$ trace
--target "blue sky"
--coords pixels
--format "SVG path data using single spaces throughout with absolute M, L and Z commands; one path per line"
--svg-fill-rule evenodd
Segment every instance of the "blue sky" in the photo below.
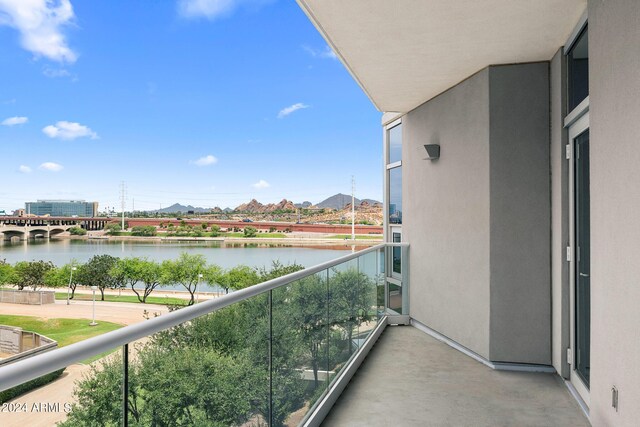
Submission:
M 234 207 L 254 197 L 264 203 L 286 199 L 317 202 L 338 192 L 350 193 L 351 175 L 356 175 L 357 197 L 382 199 L 382 163 L 380 115 L 295 2 L 287 0 L 175 0 L 155 1 L 103 0 L 0 0 L 0 183 L 0 210 L 22 208 L 26 200 L 79 198 L 98 201 L 101 206 L 119 206 L 119 182 L 126 181 L 128 209 L 154 209 L 175 202 L 207 207 Z

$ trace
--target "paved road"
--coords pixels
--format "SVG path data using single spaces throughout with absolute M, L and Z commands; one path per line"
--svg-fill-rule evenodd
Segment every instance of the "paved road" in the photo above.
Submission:
M 0 303 L 0 313 L 8 315 L 20 315 L 41 317 L 46 319 L 57 318 L 92 319 L 92 301 L 71 301 L 70 305 L 66 306 L 66 301 L 56 301 L 56 304 L 34 305 Z M 167 307 L 162 305 L 148 304 L 106 302 L 96 301 L 96 321 L 102 320 L 127 325 L 140 322 L 144 320 L 143 314 L 145 310 L 150 313 L 151 318 L 154 313 L 168 313 Z
M 34 390 L 7 403 L 0 413 L 0 424 L 4 427 L 48 427 L 65 420 L 67 411 L 73 401 L 72 392 L 75 382 L 82 379 L 84 373 L 90 371 L 90 366 L 77 364 L 68 367 L 60 378 L 44 387 Z

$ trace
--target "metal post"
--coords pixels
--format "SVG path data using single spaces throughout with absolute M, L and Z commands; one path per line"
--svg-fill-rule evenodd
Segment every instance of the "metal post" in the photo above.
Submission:
M 96 326 L 97 324 L 95 320 L 95 292 L 97 288 L 97 286 L 91 286 L 91 288 L 93 292 L 93 313 L 92 322 L 88 325 L 92 326 Z
M 129 392 L 128 381 L 128 344 L 124 344 L 122 349 L 123 355 L 123 370 L 122 393 L 122 423 L 123 427 L 128 427 L 128 396 Z
M 352 240 L 355 240 L 355 179 L 353 175 L 352 177 L 352 201 L 351 205 L 352 209 L 352 233 L 351 231 L 352 237 L 351 235 Z
M 70 289 L 72 281 L 73 271 L 77 270 L 76 269 L 76 267 L 72 267 L 71 270 L 69 282 L 67 296 L 67 305 L 71 304 L 70 303 Z

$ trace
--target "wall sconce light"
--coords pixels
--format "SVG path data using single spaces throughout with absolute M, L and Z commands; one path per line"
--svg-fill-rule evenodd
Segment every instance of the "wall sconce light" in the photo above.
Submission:
M 440 145 L 438 144 L 428 144 L 424 145 L 428 156 L 424 159 L 426 160 L 435 160 L 439 159 L 440 155 Z

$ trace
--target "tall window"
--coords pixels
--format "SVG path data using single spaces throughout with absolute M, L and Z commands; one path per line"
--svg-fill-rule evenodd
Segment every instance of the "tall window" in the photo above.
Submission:
M 570 288 L 570 304 L 569 311 L 571 360 L 570 381 L 580 395 L 585 399 L 589 397 L 590 363 L 591 309 L 590 246 L 590 173 L 589 150 L 589 114 L 588 110 L 589 80 L 588 26 L 585 21 L 574 40 L 567 42 L 567 114 L 565 120 L 569 141 L 567 157 L 569 164 L 569 195 L 573 202 L 569 204 L 569 216 L 571 235 L 570 277 L 572 282 Z
M 402 239 L 403 205 L 402 200 L 402 124 L 399 120 L 387 126 L 385 151 L 386 167 L 385 187 L 386 213 L 386 236 L 388 242 L 400 243 Z M 387 254 L 389 258 L 387 266 L 386 294 L 387 308 L 396 314 L 403 314 L 403 292 L 402 275 L 403 271 L 402 248 L 394 245 Z
M 388 218 L 389 224 L 402 224 L 402 124 L 399 124 L 387 130 L 387 138 L 388 144 L 387 153 L 387 179 L 388 187 L 387 192 L 388 208 Z

